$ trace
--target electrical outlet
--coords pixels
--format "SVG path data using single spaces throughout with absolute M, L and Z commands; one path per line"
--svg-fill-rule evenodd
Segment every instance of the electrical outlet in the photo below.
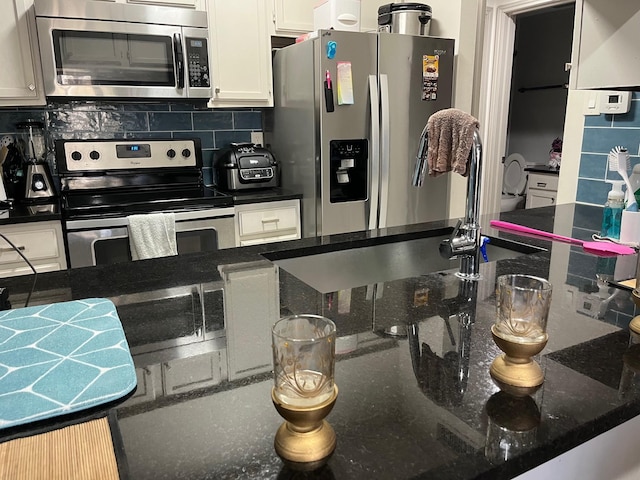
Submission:
M 264 145 L 264 143 L 263 132 L 251 132 L 251 142 L 257 145 L 265 146 Z

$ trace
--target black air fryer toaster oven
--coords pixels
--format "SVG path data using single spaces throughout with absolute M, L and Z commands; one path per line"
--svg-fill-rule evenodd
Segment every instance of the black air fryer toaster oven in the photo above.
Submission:
M 272 153 L 267 148 L 250 143 L 232 143 L 229 148 L 221 152 L 216 162 L 217 188 L 234 191 L 241 190 L 255 189 L 279 186 L 279 175 L 277 163 Z

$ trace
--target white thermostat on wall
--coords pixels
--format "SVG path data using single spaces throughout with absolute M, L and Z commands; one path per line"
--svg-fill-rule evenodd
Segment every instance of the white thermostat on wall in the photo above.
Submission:
M 631 101 L 631 92 L 627 91 L 602 91 L 600 94 L 600 113 L 609 114 L 621 114 L 629 112 Z

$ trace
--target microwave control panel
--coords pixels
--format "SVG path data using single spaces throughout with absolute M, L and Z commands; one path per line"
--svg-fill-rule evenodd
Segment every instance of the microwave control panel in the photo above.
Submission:
M 203 38 L 186 37 L 186 43 L 187 63 L 189 79 L 189 85 L 192 87 L 210 87 L 210 74 L 208 56 L 207 39 Z

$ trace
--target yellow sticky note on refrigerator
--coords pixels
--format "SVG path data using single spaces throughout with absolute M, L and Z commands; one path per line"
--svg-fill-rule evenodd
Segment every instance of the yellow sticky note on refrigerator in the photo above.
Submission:
M 352 72 L 351 67 L 351 62 L 337 62 L 337 89 L 338 105 L 354 104 Z

